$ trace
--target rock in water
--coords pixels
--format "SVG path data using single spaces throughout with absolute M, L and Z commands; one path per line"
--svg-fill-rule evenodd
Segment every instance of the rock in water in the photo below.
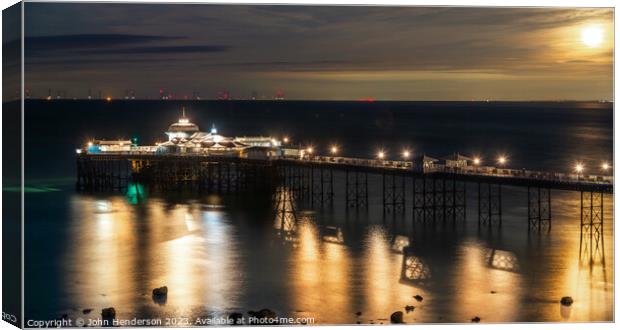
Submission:
M 560 301 L 562 305 L 567 306 L 569 306 L 573 304 L 573 300 L 572 297 L 568 296 L 564 296 L 566 297 L 562 297 Z
M 116 315 L 116 312 L 114 308 L 112 307 L 108 307 L 110 308 L 103 308 L 101 314 L 102 318 L 107 319 L 114 319 Z
M 363 312 L 359 311 L 355 313 L 356 316 L 360 316 L 363 314 L 361 313 Z
M 399 324 L 404 323 L 403 318 L 403 312 L 401 311 L 397 311 L 393 313 L 392 313 L 390 317 L 390 319 L 391 323 L 395 324 Z
M 240 313 L 235 312 L 233 313 L 232 313 L 228 316 L 229 324 L 238 325 L 244 324 L 243 323 L 243 315 Z
M 423 299 L 423 297 L 419 295 L 415 295 L 414 298 L 415 299 L 417 300 L 415 301 L 421 302 Z
M 481 319 L 477 316 L 476 316 L 470 320 L 472 321 L 470 322 L 475 323 L 479 323 Z
M 411 305 L 407 305 L 406 304 L 405 309 L 407 313 L 414 311 L 415 307 Z
M 86 308 L 88 309 L 83 309 L 83 314 L 88 314 L 94 309 L 90 308 Z
M 167 286 L 162 286 L 164 287 L 155 288 L 152 292 L 153 296 L 160 297 L 166 296 L 168 292 L 168 290 Z

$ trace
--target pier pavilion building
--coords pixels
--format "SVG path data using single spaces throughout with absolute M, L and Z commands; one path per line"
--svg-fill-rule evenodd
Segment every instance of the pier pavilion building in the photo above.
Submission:
M 128 140 L 99 140 L 91 141 L 82 149 L 78 149 L 78 153 L 133 152 L 160 154 L 182 154 L 221 155 L 251 158 L 268 158 L 282 154 L 282 142 L 273 137 L 258 136 L 229 137 L 219 134 L 214 124 L 208 132 L 201 131 L 198 125 L 190 121 L 183 107 L 181 117 L 175 122 L 170 125 L 165 133 L 168 137 L 168 141 L 151 146 L 140 146 L 133 144 Z

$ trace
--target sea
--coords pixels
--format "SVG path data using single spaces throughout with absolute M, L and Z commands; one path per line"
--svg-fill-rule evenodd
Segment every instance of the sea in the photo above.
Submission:
M 159 320 L 163 326 L 194 326 L 201 320 L 225 319 L 230 314 L 268 309 L 293 324 L 388 324 L 393 313 L 402 310 L 405 323 L 469 323 L 477 317 L 482 322 L 552 322 L 613 321 L 614 301 L 613 195 L 604 195 L 604 227 L 595 236 L 583 235 L 579 192 L 551 190 L 552 224 L 550 231 L 527 231 L 527 189 L 502 186 L 502 225 L 479 225 L 476 186 L 468 184 L 465 217 L 456 221 L 414 222 L 409 194 L 405 213 L 382 212 L 380 176 L 369 176 L 369 207 L 350 209 L 345 203 L 343 177 L 337 173 L 333 205 L 318 206 L 295 200 L 296 218 L 284 227 L 272 211 L 271 199 L 195 193 L 157 193 L 140 186 L 140 199 L 135 199 L 135 190 L 125 192 L 91 193 L 75 191 L 75 150 L 91 139 L 138 139 L 140 145 L 166 141 L 165 130 L 180 117 L 183 106 L 189 119 L 206 131 L 214 127 L 224 136 L 287 136 L 294 146 L 313 146 L 317 153 L 327 153 L 331 145 L 338 145 L 340 154 L 355 157 L 373 157 L 382 149 L 388 159 L 400 159 L 403 150 L 438 158 L 455 153 L 479 156 L 484 164 L 493 165 L 500 154 L 507 158 L 509 168 L 571 172 L 576 162 L 582 162 L 587 173 L 601 173 L 600 163 L 613 161 L 613 103 L 583 102 L 390 102 L 258 101 L 26 100 L 25 105 L 25 278 L 25 320 L 73 319 L 95 326 L 103 308 L 114 307 L 117 320 Z M 152 289 L 163 286 L 169 287 L 166 299 L 154 299 Z M 559 304 L 563 296 L 573 297 L 572 306 Z M 420 279 L 410 277 L 412 265 Z

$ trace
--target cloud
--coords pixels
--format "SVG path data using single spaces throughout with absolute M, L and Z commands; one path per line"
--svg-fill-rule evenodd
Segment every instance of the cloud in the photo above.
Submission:
M 46 53 L 60 51 L 66 52 L 68 51 L 86 49 L 97 49 L 115 47 L 123 45 L 180 39 L 184 37 L 173 36 L 151 35 L 117 34 L 73 34 L 69 35 L 31 36 L 26 37 L 24 42 L 26 55 L 29 56 L 46 55 Z
M 223 52 L 229 50 L 230 46 L 218 45 L 182 45 L 180 46 L 162 46 L 142 47 L 120 48 L 101 50 L 93 49 L 80 51 L 81 54 L 159 54 L 182 53 L 208 53 Z

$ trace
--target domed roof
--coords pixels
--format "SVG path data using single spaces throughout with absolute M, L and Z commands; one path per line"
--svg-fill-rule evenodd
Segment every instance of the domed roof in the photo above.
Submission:
M 170 125 L 168 129 L 168 132 L 183 132 L 190 133 L 197 132 L 199 131 L 199 127 L 195 124 L 190 122 L 188 118 L 185 115 L 185 108 L 183 108 L 182 111 L 182 116 L 183 117 L 179 118 L 179 121 Z

